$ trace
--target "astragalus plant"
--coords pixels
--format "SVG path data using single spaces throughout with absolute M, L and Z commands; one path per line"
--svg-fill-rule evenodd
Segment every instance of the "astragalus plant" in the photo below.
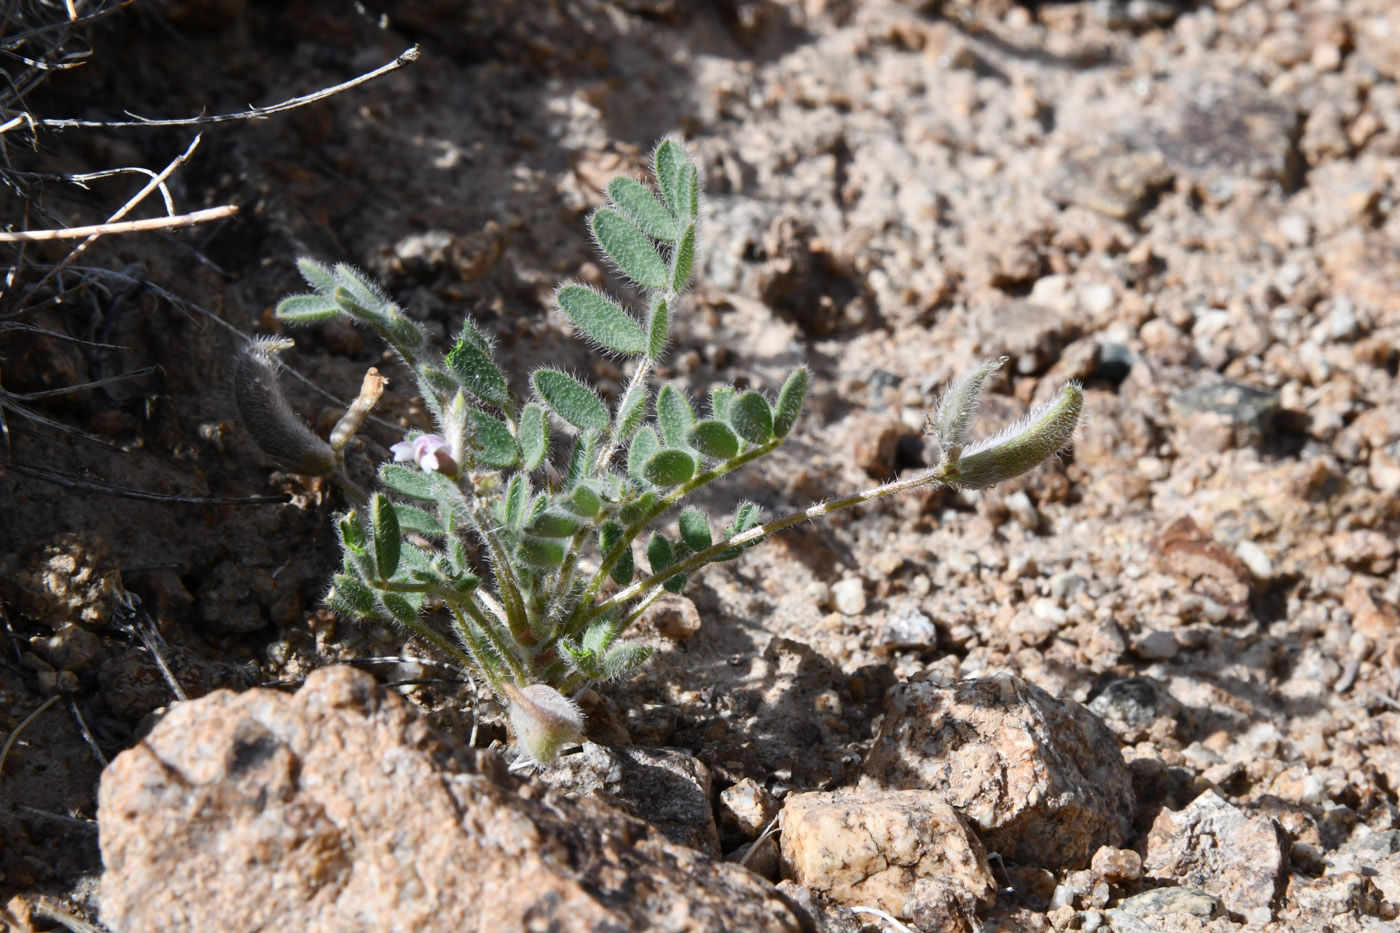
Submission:
M 950 387 L 929 423 L 942 455 L 934 468 L 766 522 L 757 505 L 745 501 L 719 520 L 684 502 L 692 492 L 778 449 L 797 421 L 811 377 L 804 366 L 790 373 L 776 395 L 718 386 L 700 408 L 669 383 L 653 391 L 652 376 L 667 347 L 671 321 L 693 272 L 702 200 L 697 166 L 680 144 L 668 139 L 653 154 L 654 190 L 630 178 L 615 178 L 607 188 L 609 202 L 588 219 L 599 250 L 646 301 L 631 311 L 619 299 L 582 284 L 566 282 L 553 296 L 558 309 L 598 352 L 632 361 L 630 381 L 611 405 L 570 372 L 544 366 L 528 374 L 529 395 L 518 399 L 493 359 L 492 339 L 469 319 L 445 356 L 430 348 L 424 333 L 379 288 L 351 267 L 298 263 L 313 292 L 282 300 L 276 313 L 291 325 L 344 316 L 379 333 L 412 372 L 435 425 L 433 432 L 409 434 L 378 472 L 379 488 L 336 519 L 344 560 L 326 600 L 334 610 L 357 619 L 392 619 L 482 680 L 508 704 L 517 742 L 534 761 L 549 762 L 563 744 L 577 740 L 584 723 L 569 695 L 589 683 L 623 676 L 646 662 L 651 649 L 621 636 L 663 592 L 680 593 L 691 576 L 709 563 L 732 560 L 772 533 L 804 520 L 904 491 L 933 486 L 987 487 L 1026 472 L 1061 450 L 1071 439 L 1081 407 L 1081 389 L 1068 384 L 1050 404 L 988 441 L 965 443 L 985 382 L 1002 361 L 987 361 Z M 290 412 L 278 398 L 239 402 L 266 423 L 250 426 L 268 451 L 300 471 L 336 474 L 347 430 L 322 443 L 299 425 L 276 427 Z M 277 393 L 264 353 L 246 381 L 248 393 Z M 675 510 L 674 532 L 655 528 Z

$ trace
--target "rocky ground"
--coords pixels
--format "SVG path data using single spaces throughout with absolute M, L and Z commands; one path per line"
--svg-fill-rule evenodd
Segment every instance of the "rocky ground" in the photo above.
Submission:
M 578 0 L 477 4 L 429 0 L 378 5 L 151 0 L 99 27 L 90 64 L 55 77 L 27 104 L 46 116 L 229 112 L 339 83 L 422 43 L 420 62 L 325 102 L 264 121 L 213 126 L 173 187 L 182 209 L 237 202 L 237 219 L 194 233 L 109 238 L 85 260 L 95 283 L 75 301 L 29 312 L 30 323 L 132 349 L 121 354 L 18 331 L 0 331 L 4 390 L 38 392 L 160 364 L 160 373 L 33 403 L 44 416 L 102 441 L 101 446 L 7 415 L 11 461 L 183 497 L 292 494 L 291 504 L 211 506 L 139 502 L 53 485 L 0 465 L 0 732 L 59 695 L 8 750 L 0 785 L 0 924 L 48 930 L 79 916 L 114 929 L 855 929 L 1382 930 L 1400 904 L 1400 388 L 1400 9 L 1390 0 L 978 2 Z M 234 420 L 223 379 L 236 336 L 277 331 L 269 309 L 297 284 L 295 255 L 361 264 L 434 333 L 454 332 L 468 310 L 499 338 L 519 392 L 531 364 L 550 359 L 615 387 L 623 373 L 591 359 L 547 306 L 554 284 L 574 274 L 603 283 L 583 222 L 612 174 L 642 174 L 650 145 L 671 132 L 694 148 L 708 184 L 703 266 L 663 375 L 699 397 L 716 381 L 770 389 L 799 361 L 814 369 L 808 412 L 785 449 L 706 499 L 720 507 L 747 496 L 775 513 L 925 464 L 922 422 L 942 383 L 987 355 L 1012 358 L 984 410 L 987 427 L 1010 420 L 1072 378 L 1085 383 L 1087 420 L 1071 454 L 1021 483 L 980 496 L 929 492 L 799 527 L 734 563 L 710 569 L 642 627 L 658 653 L 638 678 L 584 695 L 594 740 L 552 772 L 523 778 L 486 747 L 505 738 L 500 710 L 432 664 L 370 659 L 431 656 L 390 629 L 346 625 L 321 608 L 338 492 L 273 472 Z M 167 163 L 194 135 L 192 128 L 53 132 L 17 163 L 50 174 Z M 298 332 L 292 366 L 333 396 L 350 397 L 383 348 L 346 327 Z M 364 465 L 425 415 L 393 370 Z M 108 178 L 47 205 L 70 223 L 99 221 L 130 192 Z M 298 407 L 323 427 L 336 405 L 298 386 Z M 192 701 L 176 703 L 157 655 Z M 778 812 L 782 834 L 753 845 Z

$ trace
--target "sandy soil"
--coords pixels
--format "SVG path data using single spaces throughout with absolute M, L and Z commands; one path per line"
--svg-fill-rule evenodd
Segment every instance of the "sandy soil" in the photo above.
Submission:
M 390 629 L 346 626 L 318 606 L 334 554 L 336 491 L 273 472 L 234 420 L 223 378 L 237 335 L 279 332 L 270 307 L 299 285 L 291 262 L 299 254 L 366 267 L 434 334 L 451 333 L 468 311 L 499 339 L 517 392 L 532 363 L 550 359 L 616 387 L 622 373 L 591 358 L 547 305 L 554 284 L 572 275 L 604 283 L 583 223 L 612 174 L 639 174 L 656 139 L 677 132 L 694 148 L 708 184 L 701 280 L 679 321 L 669 378 L 699 398 L 717 381 L 771 389 L 800 361 L 815 371 L 808 411 L 787 449 L 701 500 L 719 509 L 746 497 L 780 513 L 925 463 L 922 422 L 942 382 L 983 356 L 1012 357 L 983 418 L 995 428 L 1073 377 L 1086 383 L 1088 419 L 1071 455 L 1019 484 L 986 495 L 921 494 L 802 527 L 691 584 L 699 631 L 656 641 L 658 656 L 636 681 L 599 690 L 599 737 L 692 749 L 726 786 L 751 776 L 778 790 L 837 787 L 870 746 L 888 683 L 1009 672 L 1103 715 L 1154 792 L 1139 790 L 1140 828 L 1210 786 L 1238 805 L 1279 807 L 1317 856 L 1295 855 L 1290 872 L 1305 881 L 1356 832 L 1400 829 L 1400 589 L 1394 540 L 1400 529 L 1400 38 L 1387 0 L 1067 4 L 618 0 L 386 4 L 387 26 L 331 3 L 135 4 L 94 33 L 91 63 L 52 80 L 29 105 L 45 115 L 99 117 L 233 111 L 341 82 L 422 43 L 419 63 L 323 103 L 259 122 L 215 125 L 172 186 L 181 210 L 237 202 L 239 217 L 206 230 L 106 240 L 84 262 L 123 273 L 30 321 L 130 349 L 106 352 L 28 334 L 0 333 L 6 391 L 63 387 L 159 363 L 157 374 L 43 401 L 41 412 L 101 443 L 47 429 L 11 431 L 11 460 L 174 496 L 292 495 L 291 504 L 220 506 L 147 503 L 52 485 L 0 465 L 1 730 L 7 733 L 54 691 L 68 691 L 22 734 L 0 776 L 0 902 L 27 890 L 83 902 L 98 864 L 93 799 L 100 769 L 71 705 L 108 758 L 133 741 L 144 717 L 172 701 L 163 677 L 100 582 L 112 569 L 138 598 L 189 691 L 295 681 L 327 661 L 418 653 Z M 165 163 L 189 143 L 192 128 L 53 132 L 22 164 L 52 173 Z M 350 397 L 383 348 L 345 326 L 299 332 L 290 365 L 333 396 Z M 392 379 L 360 468 L 425 417 L 403 372 Z M 449 681 L 403 688 L 445 727 L 466 734 L 470 692 Z M 51 207 L 72 223 L 99 221 L 132 182 L 53 192 Z M 295 404 L 323 428 L 337 405 L 298 385 Z M 434 668 L 374 665 L 387 681 L 440 677 Z M 798 664 L 764 652 L 776 637 L 810 646 Z M 481 742 L 502 738 L 498 712 L 487 705 Z M 77 581 L 55 597 L 51 571 Z

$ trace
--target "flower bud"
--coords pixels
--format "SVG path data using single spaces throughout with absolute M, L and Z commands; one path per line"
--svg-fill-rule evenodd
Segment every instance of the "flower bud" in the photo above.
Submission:
M 502 684 L 502 690 L 508 702 L 510 719 L 517 745 L 537 764 L 546 765 L 553 763 L 562 748 L 580 743 L 583 738 L 584 716 L 577 704 L 550 686 L 538 683 L 520 689 L 510 684 Z
M 338 465 L 338 454 L 328 443 L 317 436 L 297 417 L 286 400 L 278 376 L 278 365 L 273 354 L 292 345 L 292 341 L 284 339 L 260 339 L 253 341 L 236 356 L 232 372 L 232 384 L 235 404 L 241 420 L 260 449 L 287 471 L 302 475 L 320 476 L 332 473 Z
M 1077 383 L 1065 384 L 1055 399 L 991 438 L 973 445 L 947 468 L 942 480 L 952 486 L 966 488 L 988 488 L 1030 471 L 1061 450 L 1070 443 L 1077 425 L 1083 402 L 1083 391 Z

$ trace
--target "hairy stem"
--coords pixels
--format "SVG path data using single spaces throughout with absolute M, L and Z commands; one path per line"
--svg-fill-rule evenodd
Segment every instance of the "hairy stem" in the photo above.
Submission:
M 643 531 L 661 514 L 695 490 L 769 453 L 782 444 L 782 438 L 777 438 L 723 462 L 676 487 L 643 516 L 625 528 L 617 544 L 605 555 L 599 568 L 579 602 L 562 628 L 563 634 L 574 635 L 590 620 L 599 615 L 592 603 L 617 562 L 639 534 Z M 615 596 L 608 601 L 610 605 L 618 605 Z M 635 583 L 628 591 L 637 588 Z
M 751 543 L 796 524 L 873 500 L 923 487 L 941 485 L 948 474 L 947 467 L 939 466 L 905 479 L 883 484 L 839 499 L 818 503 L 809 507 L 755 527 L 713 545 L 663 570 L 631 584 L 607 599 L 588 607 L 582 614 L 586 622 L 609 610 L 623 605 L 677 574 L 690 572 L 707 563 L 730 548 Z

